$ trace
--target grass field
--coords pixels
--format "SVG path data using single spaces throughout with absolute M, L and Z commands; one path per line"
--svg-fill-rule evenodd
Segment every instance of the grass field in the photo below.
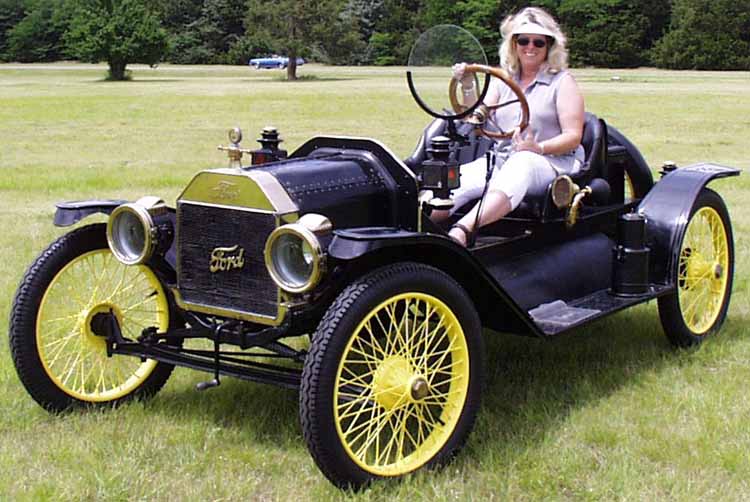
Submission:
M 50 416 L 35 404 L 20 385 L 4 341 L 0 353 L 0 500 L 136 499 L 161 500 L 308 500 L 352 498 L 358 500 L 747 500 L 750 495 L 750 336 L 750 293 L 748 289 L 750 218 L 750 177 L 746 175 L 712 184 L 725 198 L 733 218 L 736 252 L 735 286 L 728 320 L 719 336 L 693 351 L 673 351 L 662 334 L 654 303 L 623 312 L 551 343 L 486 333 L 488 378 L 483 408 L 466 448 L 450 466 L 438 472 L 422 472 L 399 483 L 381 483 L 355 496 L 335 490 L 318 471 L 305 448 L 297 418 L 297 396 L 293 392 L 226 379 L 220 388 L 197 394 L 193 386 L 206 375 L 179 368 L 156 399 L 111 410 Z M 171 202 L 198 169 L 226 164 L 216 146 L 225 142 L 228 127 L 242 125 L 249 148 L 263 125 L 278 126 L 290 151 L 317 133 L 375 137 L 403 157 L 408 156 L 428 118 L 411 101 L 401 68 L 331 68 L 306 65 L 299 71 L 306 79 L 293 83 L 279 81 L 280 72 L 234 67 L 134 67 L 133 82 L 104 83 L 104 66 L 61 65 L 0 66 L 0 335 L 5 335 L 11 299 L 24 270 L 49 241 L 64 232 L 51 223 L 55 201 L 91 198 L 134 198 L 151 193 Z M 585 95 L 587 108 L 628 134 L 654 168 L 667 159 L 683 164 L 704 160 L 750 169 L 750 73 L 672 72 L 645 70 L 574 70 Z

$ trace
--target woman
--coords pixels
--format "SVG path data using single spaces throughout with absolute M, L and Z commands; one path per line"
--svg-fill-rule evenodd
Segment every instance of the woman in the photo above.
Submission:
M 477 219 L 478 203 L 450 229 L 449 236 L 464 246 L 472 244 L 476 223 L 480 227 L 496 221 L 515 209 L 528 191 L 544 188 L 560 174 L 575 174 L 584 160 L 584 151 L 580 144 L 584 120 L 584 101 L 574 78 L 566 71 L 567 61 L 566 39 L 556 21 L 543 9 L 528 7 L 505 19 L 501 25 L 502 43 L 499 50 L 501 65 L 517 82 L 528 100 L 530 111 L 530 124 L 524 132 L 516 130 L 511 140 L 502 140 L 496 144 L 496 162 L 478 221 Z M 485 159 L 481 158 L 461 167 L 461 187 L 454 192 L 455 208 L 479 198 L 483 192 L 486 178 Z M 512 105 L 495 110 L 493 121 L 504 130 L 509 130 L 520 121 L 520 106 Z M 464 75 L 465 63 L 454 66 L 454 74 L 460 81 L 466 105 L 476 101 L 473 75 Z M 485 104 L 491 105 L 511 100 L 515 97 L 510 89 L 499 81 L 494 81 L 485 99 Z M 450 215 L 442 211 L 433 213 L 436 222 Z

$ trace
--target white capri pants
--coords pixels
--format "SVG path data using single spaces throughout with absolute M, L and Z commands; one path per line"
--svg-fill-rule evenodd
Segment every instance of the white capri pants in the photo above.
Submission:
M 545 156 L 528 151 L 513 152 L 504 163 L 495 167 L 489 185 L 488 191 L 500 191 L 509 197 L 512 209 L 516 209 L 529 190 L 536 191 L 544 190 L 556 178 L 557 173 Z M 461 166 L 460 171 L 461 187 L 453 192 L 454 206 L 451 213 L 468 203 L 481 197 L 485 186 L 487 161 L 484 156 Z

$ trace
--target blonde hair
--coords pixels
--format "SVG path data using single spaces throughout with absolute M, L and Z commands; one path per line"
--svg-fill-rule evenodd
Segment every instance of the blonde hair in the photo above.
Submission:
M 502 68 L 513 75 L 520 71 L 520 62 L 516 53 L 512 33 L 515 28 L 525 23 L 536 23 L 554 34 L 554 43 L 548 46 L 547 59 L 548 66 L 547 71 L 551 73 L 557 73 L 567 68 L 568 54 L 566 47 L 566 37 L 562 32 L 559 25 L 551 15 L 541 8 L 533 7 L 527 7 L 514 14 L 505 18 L 501 24 L 501 35 L 503 39 L 499 49 L 500 60 Z

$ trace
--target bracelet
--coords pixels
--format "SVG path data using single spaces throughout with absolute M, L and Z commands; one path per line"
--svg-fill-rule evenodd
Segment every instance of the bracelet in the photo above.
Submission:
M 545 148 L 543 143 L 539 143 L 539 146 L 541 150 L 540 154 L 543 155 L 545 155 Z
M 462 84 L 462 90 L 464 94 L 465 94 L 473 93 L 474 89 L 474 86 L 472 82 L 471 86 L 465 87 Z

